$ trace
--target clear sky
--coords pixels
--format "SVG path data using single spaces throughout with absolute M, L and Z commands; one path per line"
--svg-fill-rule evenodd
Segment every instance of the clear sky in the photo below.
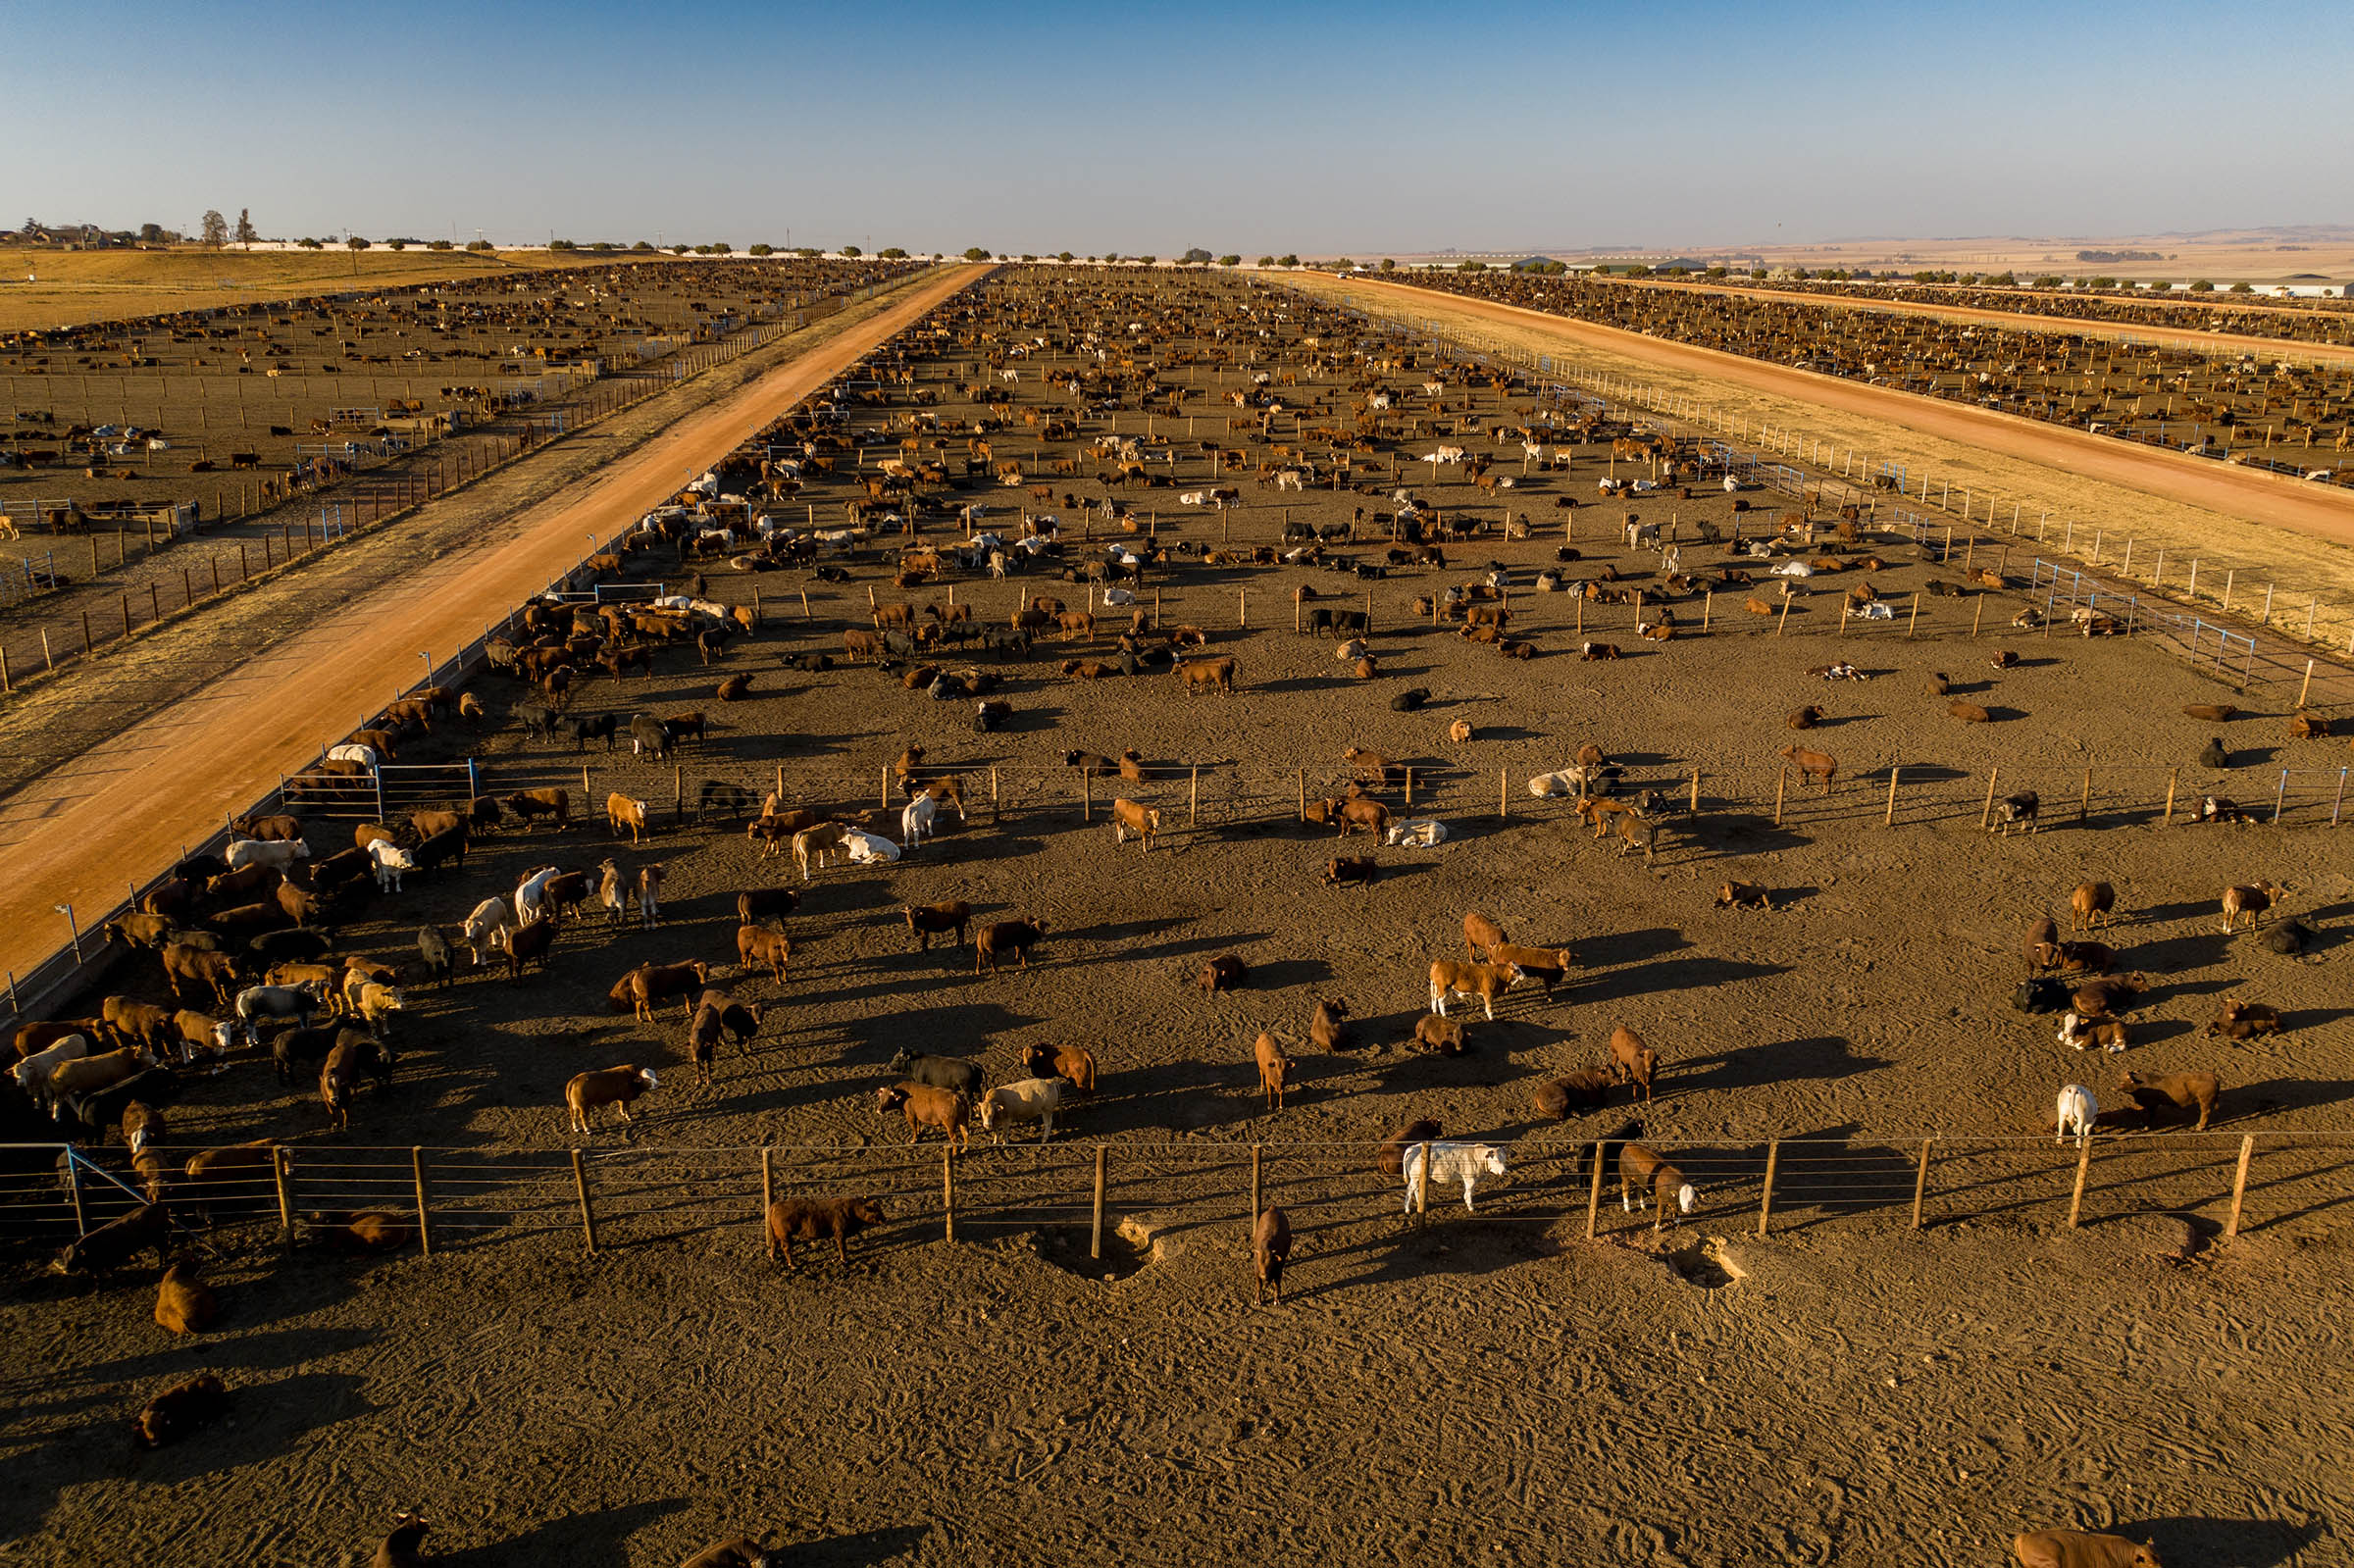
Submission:
M 9 227 L 26 218 L 193 229 L 203 209 L 250 209 L 263 234 L 593 239 L 901 245 L 913 250 L 1351 252 L 1610 245 L 1667 247 L 1880 235 L 2098 235 L 2354 221 L 2354 32 L 2339 5 L 1669 5 L 1359 4 L 1031 5 L 538 4 L 29 3 L 0 0 Z

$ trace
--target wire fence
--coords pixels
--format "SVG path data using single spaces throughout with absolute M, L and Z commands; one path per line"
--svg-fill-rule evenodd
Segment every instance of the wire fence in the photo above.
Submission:
M 759 1228 L 772 1200 L 851 1195 L 875 1200 L 893 1224 L 957 1240 L 1047 1229 L 1087 1233 L 1095 1255 L 1163 1234 L 1224 1224 L 1241 1228 L 1271 1203 L 1308 1227 L 1394 1216 L 1439 1219 L 1465 1203 L 1459 1179 L 1441 1173 L 1413 1191 L 1421 1147 L 1353 1142 L 1023 1142 L 947 1149 L 943 1143 L 679 1148 L 613 1143 L 567 1149 L 247 1145 L 253 1156 L 203 1179 L 182 1174 L 189 1150 L 166 1150 L 154 1183 L 121 1162 L 121 1152 L 52 1144 L 0 1144 L 0 1237 L 57 1245 L 157 1199 L 191 1233 L 240 1223 L 276 1227 L 290 1239 L 366 1215 L 383 1216 L 428 1251 L 531 1236 L 564 1236 L 590 1249 Z M 2328 1224 L 2354 1206 L 2354 1132 L 2099 1132 L 2087 1139 L 1915 1135 L 1874 1139 L 1800 1138 L 1760 1141 L 1643 1138 L 1673 1174 L 1637 1180 L 1622 1174 L 1625 1130 L 1600 1139 L 1541 1134 L 1488 1140 L 1505 1155 L 1507 1175 L 1481 1178 L 1466 1224 L 1562 1226 L 1596 1239 L 1685 1225 L 1794 1235 L 1825 1228 L 1918 1229 L 1962 1220 L 2068 1229 L 2132 1215 L 2176 1215 L 2228 1238 Z

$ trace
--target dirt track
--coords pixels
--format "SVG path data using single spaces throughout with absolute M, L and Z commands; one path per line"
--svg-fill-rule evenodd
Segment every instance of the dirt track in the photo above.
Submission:
M 1347 284 L 1307 275 L 1288 281 L 1325 296 L 1345 295 L 1357 287 L 1431 318 L 1492 322 L 1710 377 L 1716 380 L 1877 420 L 2095 480 L 2344 545 L 2354 545 L 2354 494 L 2309 486 L 2256 471 L 2111 440 L 2004 414 L 1959 406 L 1533 311 L 1393 284 L 1352 278 Z
M 671 489 L 980 274 L 960 268 L 929 283 L 819 351 L 769 373 L 729 402 L 692 417 L 587 481 L 575 494 L 544 504 L 511 533 L 488 545 L 448 553 L 349 601 L 338 617 L 296 634 L 189 694 L 171 715 L 85 753 L 80 774 L 91 785 L 87 792 L 51 802 L 39 827 L 10 844 L 11 888 L 0 897 L 0 967 L 26 973 L 63 939 L 63 922 L 50 906 L 63 900 L 93 913 L 113 906 L 131 879 L 148 876 L 275 784 L 281 770 L 296 765 L 422 674 L 421 649 L 443 659 L 585 554 L 589 534 L 601 539 L 622 531 Z

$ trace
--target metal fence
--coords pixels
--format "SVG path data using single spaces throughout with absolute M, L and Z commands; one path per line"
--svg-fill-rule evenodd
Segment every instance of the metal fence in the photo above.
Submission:
M 621 1140 L 576 1148 L 275 1145 L 224 1180 L 178 1176 L 188 1150 L 168 1151 L 162 1195 L 184 1225 L 269 1224 L 296 1237 L 312 1218 L 378 1212 L 412 1228 L 427 1250 L 537 1235 L 576 1237 L 590 1249 L 743 1229 L 749 1243 L 772 1198 L 854 1194 L 877 1200 L 893 1225 L 957 1239 L 1045 1230 L 1088 1234 L 1099 1256 L 1123 1220 L 1130 1239 L 1229 1223 L 1241 1231 L 1263 1205 L 1282 1204 L 1299 1228 L 1378 1220 L 1561 1226 L 1592 1239 L 1683 1226 L 1791 1235 L 1824 1229 L 1918 1229 L 1959 1220 L 2067 1229 L 2135 1215 L 2175 1215 L 2220 1238 L 2333 1222 L 2354 1206 L 2354 1132 L 2206 1133 L 2099 1133 L 2088 1140 L 1910 1134 L 1879 1138 L 1645 1139 L 1694 1189 L 1690 1210 L 1662 1212 L 1619 1179 L 1617 1140 L 1539 1134 L 1491 1140 L 1506 1153 L 1508 1176 L 1483 1182 L 1464 1220 L 1460 1185 L 1427 1184 L 1412 1208 L 1401 1172 L 1382 1170 L 1380 1145 L 1360 1142 L 980 1142 L 952 1157 L 943 1144 L 655 1147 Z M 117 1150 L 84 1151 L 63 1144 L 0 1144 L 0 1236 L 52 1245 L 127 1213 L 146 1196 Z

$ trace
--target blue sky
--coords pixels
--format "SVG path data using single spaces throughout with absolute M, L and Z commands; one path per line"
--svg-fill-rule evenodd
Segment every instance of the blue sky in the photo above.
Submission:
M 1803 6 L 1483 5 L 881 6 L 518 4 L 52 6 L 0 0 L 9 75 L 5 225 L 28 217 L 192 228 L 204 208 L 250 209 L 264 233 L 596 238 L 896 244 L 915 249 L 1360 252 L 1606 244 L 1676 246 L 1876 235 L 2084 235 L 2354 220 L 2354 42 L 2341 6 Z

